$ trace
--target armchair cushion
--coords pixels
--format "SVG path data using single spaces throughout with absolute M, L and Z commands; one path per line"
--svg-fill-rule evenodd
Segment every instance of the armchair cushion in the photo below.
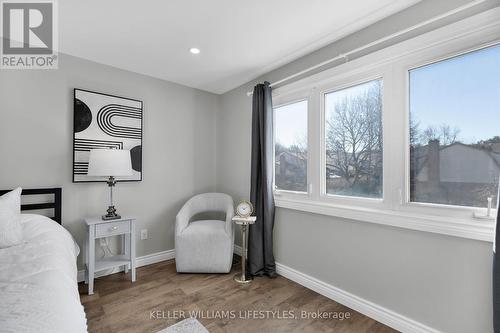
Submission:
M 194 221 L 189 223 L 188 227 L 184 230 L 182 234 L 191 237 L 211 237 L 215 238 L 229 235 L 225 235 L 225 222 L 218 220 L 200 220 L 198 221 Z

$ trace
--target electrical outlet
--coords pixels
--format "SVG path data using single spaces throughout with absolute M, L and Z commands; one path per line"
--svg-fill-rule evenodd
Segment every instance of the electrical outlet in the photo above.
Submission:
M 141 240 L 144 240 L 148 239 L 148 230 L 146 229 L 142 229 L 141 232 Z

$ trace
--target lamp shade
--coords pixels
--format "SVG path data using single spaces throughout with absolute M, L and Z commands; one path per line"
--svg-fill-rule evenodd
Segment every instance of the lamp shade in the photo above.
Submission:
M 129 150 L 109 149 L 95 149 L 90 151 L 88 174 L 90 176 L 104 176 L 108 177 L 113 176 L 113 177 L 120 176 L 132 176 L 131 157 Z

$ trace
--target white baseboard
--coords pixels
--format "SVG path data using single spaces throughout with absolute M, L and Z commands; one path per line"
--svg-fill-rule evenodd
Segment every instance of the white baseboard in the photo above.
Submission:
M 278 274 L 341 304 L 365 315 L 392 328 L 405 333 L 441 333 L 441 332 L 409 318 L 376 304 L 319 280 L 313 277 L 298 271 L 280 263 L 276 263 L 276 268 Z
M 139 257 L 136 258 L 136 263 L 137 267 L 140 267 L 168 260 L 175 259 L 175 249 L 172 249 L 151 254 Z M 95 276 L 98 277 L 104 276 L 116 273 L 123 271 L 123 269 L 117 269 L 102 271 L 100 272 L 96 272 Z M 79 270 L 77 276 L 78 282 L 84 281 L 85 277 L 85 270 Z
M 175 259 L 175 249 L 170 249 L 172 250 L 168 250 L 151 254 L 140 257 L 137 258 L 137 267 L 140 267 L 168 260 Z
M 276 263 L 276 269 L 278 274 L 295 282 L 343 305 L 351 309 L 361 313 L 396 330 L 406 333 L 441 333 L 441 332 L 409 318 L 390 310 L 331 285 L 280 263 Z M 241 256 L 242 250 L 241 246 L 234 245 L 234 253 Z
M 409 318 L 345 291 L 280 263 L 276 263 L 276 268 L 278 274 L 295 282 L 343 305 L 351 309 L 361 313 L 396 330 L 406 333 L 441 333 L 441 332 Z M 175 258 L 175 250 L 173 249 L 136 258 L 137 267 L 148 265 Z M 241 256 L 242 250 L 241 246 L 234 245 L 234 254 Z M 78 282 L 84 281 L 84 270 L 78 271 Z M 117 270 L 112 272 L 106 271 L 102 275 L 96 274 L 96 277 L 112 274 L 121 271 Z

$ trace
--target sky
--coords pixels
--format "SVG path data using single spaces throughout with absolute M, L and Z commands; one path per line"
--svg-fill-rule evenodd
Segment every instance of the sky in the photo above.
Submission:
M 460 129 L 458 140 L 464 143 L 473 143 L 500 135 L 500 45 L 498 45 L 418 68 L 410 71 L 410 111 L 413 118 L 419 122 L 419 129 L 423 130 L 429 126 L 439 126 L 443 124 Z M 287 105 L 275 109 L 276 138 L 279 143 L 288 146 L 297 143 L 297 137 L 305 137 L 307 133 L 307 101 Z M 367 83 L 332 93 L 326 95 L 327 112 L 332 109 L 334 104 L 347 96 L 363 92 L 370 88 L 371 84 Z
M 464 143 L 472 143 L 500 135 L 500 45 L 470 53 L 433 64 L 418 68 L 410 71 L 410 111 L 415 120 L 420 123 L 419 127 L 421 131 L 431 125 L 436 126 L 447 124 L 460 130 L 458 140 Z
M 374 80 L 351 87 L 336 91 L 326 94 L 325 99 L 326 117 L 328 118 L 330 113 L 335 111 L 335 106 L 340 103 L 346 98 L 350 99 L 360 95 L 364 95 L 368 93 L 371 89 L 375 89 L 377 82 L 380 82 L 383 88 L 383 83 L 382 79 L 377 79 L 379 80 Z
M 276 142 L 286 146 L 290 146 L 298 143 L 298 138 L 305 138 L 307 141 L 307 110 L 308 104 L 306 100 L 282 106 L 274 109 L 275 113 L 275 132 Z

